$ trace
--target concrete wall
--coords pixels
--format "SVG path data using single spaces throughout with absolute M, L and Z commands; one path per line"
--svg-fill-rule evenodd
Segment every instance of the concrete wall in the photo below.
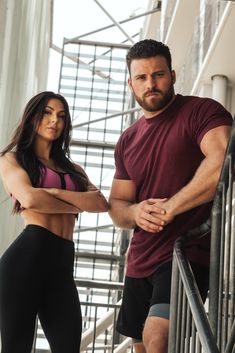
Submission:
M 0 0 L 0 105 L 1 109 L 0 120 L 0 150 L 7 144 L 25 105 L 29 98 L 38 92 L 46 89 L 48 68 L 50 33 L 51 0 Z M 20 217 L 11 215 L 12 203 L 3 189 L 2 183 L 0 185 L 0 255 L 23 227 Z

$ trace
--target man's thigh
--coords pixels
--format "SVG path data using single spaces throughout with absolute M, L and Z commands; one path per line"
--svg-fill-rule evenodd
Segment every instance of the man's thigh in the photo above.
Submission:
M 117 331 L 123 335 L 134 338 L 138 341 L 142 341 L 142 334 L 144 325 L 149 309 L 149 304 L 151 299 L 152 293 L 152 286 L 150 282 L 145 278 L 134 278 L 126 277 L 125 281 L 122 301 L 122 305 L 120 309 L 118 318 L 117 323 Z
M 154 274 L 144 278 L 134 278 L 126 277 L 124 287 L 122 305 L 119 314 L 117 325 L 117 330 L 123 335 L 134 338 L 138 341 L 142 341 L 142 336 L 144 325 L 152 306 L 156 304 L 160 304 L 162 310 L 169 311 L 170 292 L 171 272 L 171 265 L 162 265 Z M 167 304 L 167 309 L 163 308 L 165 304 Z M 165 295 L 166 299 L 163 299 Z
M 169 262 L 162 265 L 150 278 L 151 282 L 153 286 L 153 290 L 148 317 L 159 317 L 164 318 L 169 320 L 170 314 L 170 308 L 171 286 L 172 268 L 172 264 L 173 263 Z M 201 295 L 203 301 L 205 301 L 207 294 L 209 283 L 209 269 L 206 267 L 198 264 L 192 263 L 191 265 L 199 291 Z

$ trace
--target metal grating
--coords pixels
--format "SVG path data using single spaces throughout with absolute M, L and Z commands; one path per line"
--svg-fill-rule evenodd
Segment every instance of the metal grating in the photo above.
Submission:
M 88 41 L 77 41 L 69 42 L 65 40 L 63 48 L 59 92 L 64 95 L 69 103 L 73 124 L 73 138 L 71 146 L 71 156 L 74 161 L 83 166 L 92 182 L 108 197 L 114 171 L 114 146 L 126 123 L 128 115 L 135 114 L 136 109 L 129 111 L 130 96 L 127 87 L 127 71 L 125 61 L 126 52 L 129 46 L 124 44 L 116 45 L 108 43 L 100 43 Z M 109 289 L 104 286 L 100 288 L 85 287 L 79 284 L 86 280 L 112 282 L 122 282 L 123 278 L 124 256 L 127 244 L 127 232 L 117 232 L 107 213 L 96 214 L 82 213 L 77 222 L 74 235 L 76 254 L 74 272 L 82 306 L 83 326 L 84 333 L 93 327 L 95 321 L 104 316 L 108 306 L 117 303 L 122 294 L 115 289 Z M 113 327 L 104 332 L 95 341 L 101 346 L 114 345 L 113 334 Z M 99 310 L 95 309 L 96 303 L 102 304 Z

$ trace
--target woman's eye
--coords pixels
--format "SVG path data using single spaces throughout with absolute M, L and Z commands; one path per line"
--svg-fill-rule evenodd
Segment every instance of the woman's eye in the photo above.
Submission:
M 65 119 L 65 115 L 61 115 L 57 117 L 60 118 L 64 120 Z
M 46 111 L 43 113 L 47 115 L 51 114 L 51 112 L 46 110 Z

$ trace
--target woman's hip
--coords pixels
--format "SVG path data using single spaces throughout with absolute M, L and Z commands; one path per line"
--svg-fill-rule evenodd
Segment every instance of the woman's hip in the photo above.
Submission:
M 47 229 L 39 225 L 29 224 L 8 248 L 2 256 L 0 260 L 0 266 L 21 266 L 24 264 L 48 271 L 54 271 L 62 269 L 70 272 L 73 270 L 74 254 L 74 243 L 53 233 Z

